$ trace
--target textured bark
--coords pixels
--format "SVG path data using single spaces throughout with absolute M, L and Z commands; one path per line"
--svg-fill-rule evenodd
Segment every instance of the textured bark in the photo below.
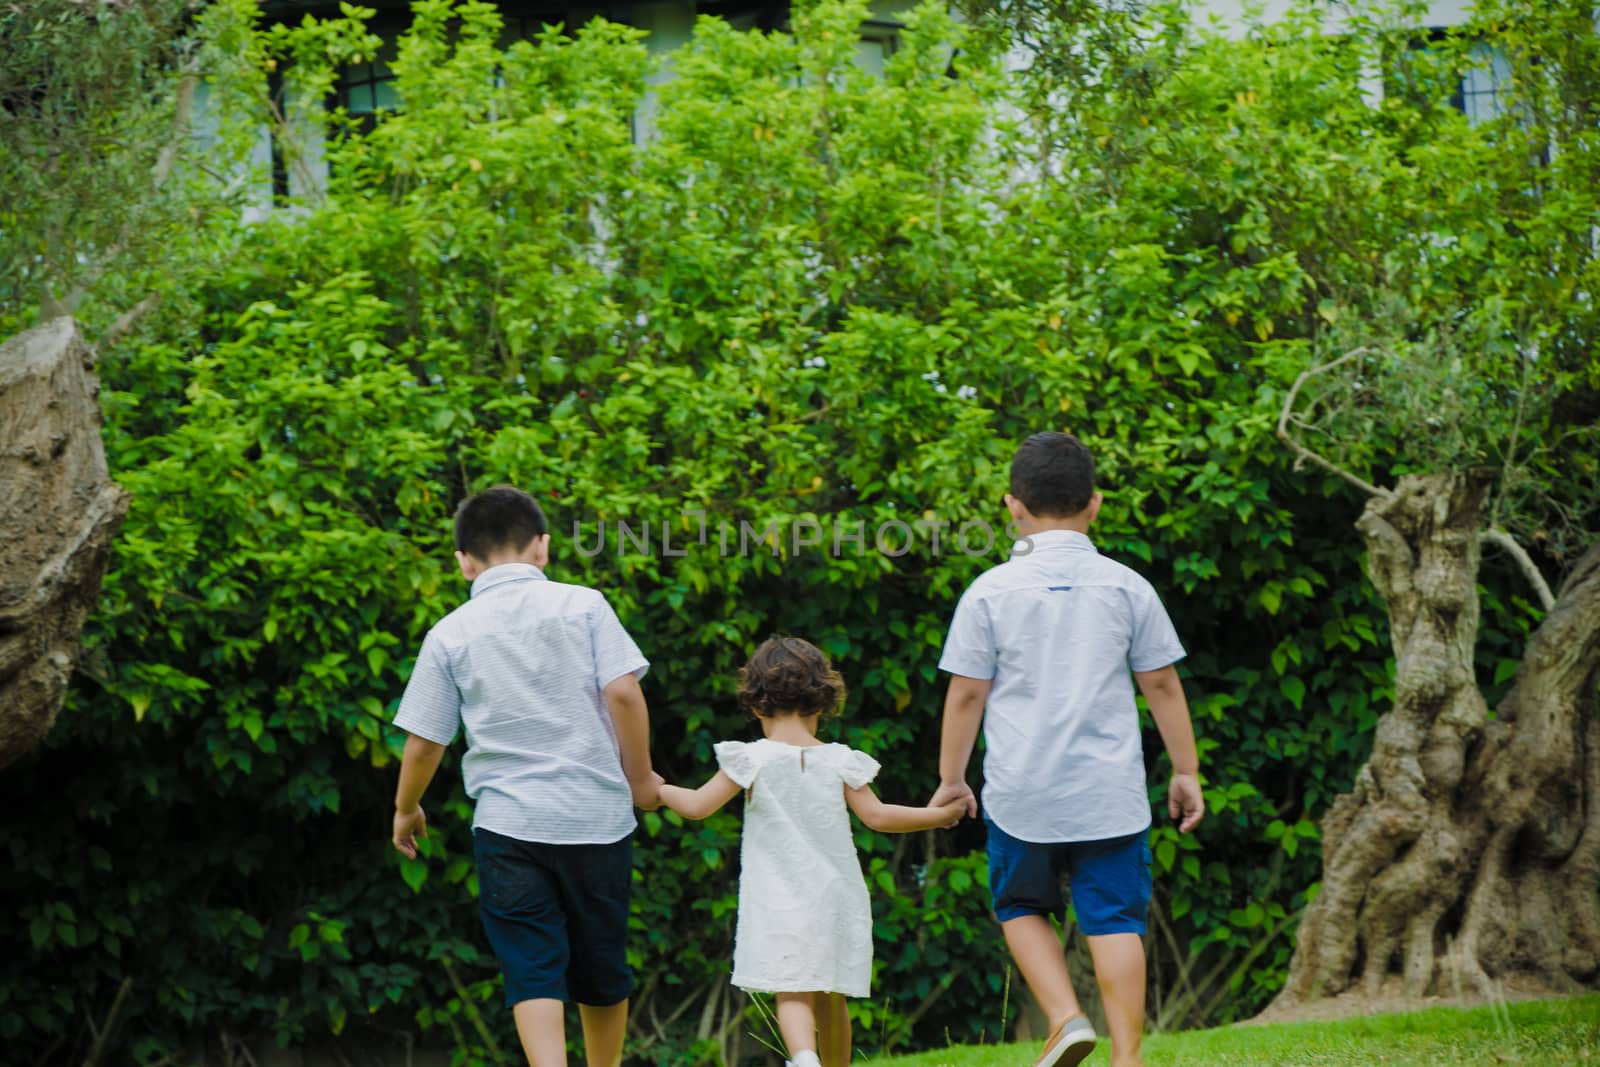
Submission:
M 0 767 L 8 764 L 43 737 L 55 721 L 78 650 L 81 626 L 98 596 L 111 545 L 127 505 L 127 495 L 109 479 L 102 444 L 93 355 L 70 318 L 59 318 L 0 345 Z
M 1490 994 L 1497 979 L 1530 979 L 1556 990 L 1596 985 L 1600 977 L 1600 724 L 1596 722 L 1596 693 L 1600 678 L 1600 546 L 1590 551 L 1564 582 L 1551 612 L 1530 640 L 1511 691 L 1491 718 L 1476 683 L 1472 659 L 1478 618 L 1479 532 L 1492 471 L 1405 476 L 1393 491 L 1374 497 L 1357 525 L 1367 541 L 1369 574 L 1389 613 L 1396 667 L 1394 706 L 1379 720 L 1372 754 L 1350 793 L 1337 797 L 1323 824 L 1323 879 L 1320 893 L 1307 910 L 1279 1007 L 1338 994 L 1358 985 L 1371 996 L 1397 975 L 1410 996 L 1462 990 Z

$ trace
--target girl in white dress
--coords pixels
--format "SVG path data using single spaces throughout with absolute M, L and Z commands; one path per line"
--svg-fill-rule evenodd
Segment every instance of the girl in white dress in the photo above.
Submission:
M 748 991 L 774 993 L 780 1029 L 795 1067 L 818 1067 L 819 1060 L 829 1067 L 849 1067 L 851 1039 L 845 996 L 863 997 L 869 994 L 872 952 L 872 922 L 867 889 L 854 848 L 847 806 L 870 828 L 885 832 L 905 832 L 953 825 L 965 811 L 963 803 L 921 809 L 883 803 L 868 785 L 880 768 L 874 758 L 841 744 L 825 744 L 816 738 L 819 716 L 838 713 L 846 692 L 841 678 L 816 647 L 799 638 L 773 638 L 764 643 L 740 672 L 739 704 L 759 720 L 765 738 L 754 743 L 722 742 L 714 746 L 720 771 L 698 790 L 663 785 L 660 801 L 686 818 L 704 819 L 746 790 L 732 984 Z

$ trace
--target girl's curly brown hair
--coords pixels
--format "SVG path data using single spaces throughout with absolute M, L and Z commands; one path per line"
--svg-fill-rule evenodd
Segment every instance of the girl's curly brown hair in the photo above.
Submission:
M 841 709 L 847 692 L 843 680 L 819 649 L 803 639 L 792 637 L 773 637 L 764 642 L 740 671 L 737 698 L 740 707 L 754 715 L 768 717 L 780 714 L 837 715 Z

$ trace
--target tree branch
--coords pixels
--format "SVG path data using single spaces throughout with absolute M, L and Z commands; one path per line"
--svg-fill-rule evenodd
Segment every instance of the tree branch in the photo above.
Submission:
M 184 63 L 183 72 L 176 95 L 171 135 L 160 151 L 152 173 L 152 184 L 157 190 L 164 186 L 190 136 L 196 94 L 199 83 L 199 64 L 197 55 L 191 55 Z
M 1281 410 L 1276 430 L 1277 435 L 1296 455 L 1299 461 L 1308 461 L 1329 473 L 1341 478 L 1370 496 L 1385 497 L 1389 495 L 1389 491 L 1373 485 L 1332 462 L 1296 441 L 1289 432 L 1288 425 L 1299 391 L 1310 378 L 1332 370 L 1370 351 L 1366 346 L 1351 351 L 1331 362 L 1303 371 L 1292 385 Z
M 1538 344 L 1535 340 L 1528 349 L 1518 345 L 1518 351 L 1522 364 L 1522 374 L 1518 389 L 1513 425 L 1506 449 L 1500 482 L 1489 512 L 1489 523 L 1491 530 L 1499 527 L 1501 509 L 1511 485 L 1516 453 L 1519 442 L 1532 368 L 1538 354 Z
M 1544 611 L 1549 612 L 1555 606 L 1555 597 L 1543 575 L 1527 552 L 1511 534 L 1499 527 L 1492 527 L 1479 533 L 1480 542 L 1497 547 L 1504 551 L 1514 560 L 1534 591 Z
M 95 345 L 96 351 L 105 349 L 117 343 L 131 330 L 138 320 L 158 307 L 163 298 L 161 292 L 151 292 L 144 299 L 122 314 L 97 339 Z

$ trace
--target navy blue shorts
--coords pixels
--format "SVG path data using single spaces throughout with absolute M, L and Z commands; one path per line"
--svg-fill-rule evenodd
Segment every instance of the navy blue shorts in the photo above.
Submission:
M 632 974 L 626 955 L 632 876 L 631 836 L 610 844 L 557 845 L 525 842 L 478 827 L 474 832 L 474 850 L 478 874 L 480 915 L 489 941 L 502 969 L 508 1007 L 529 999 L 554 999 L 607 1007 L 627 999 L 632 991 Z
M 990 884 L 995 914 L 1001 922 L 1027 915 L 1049 915 L 1063 921 L 1067 910 L 1061 889 L 1063 874 L 1068 878 L 1078 925 L 1087 936 L 1119 933 L 1145 934 L 1151 887 L 1151 855 L 1145 831 L 1123 837 L 1095 841 L 1045 844 L 1028 842 L 1010 836 L 986 817 Z

